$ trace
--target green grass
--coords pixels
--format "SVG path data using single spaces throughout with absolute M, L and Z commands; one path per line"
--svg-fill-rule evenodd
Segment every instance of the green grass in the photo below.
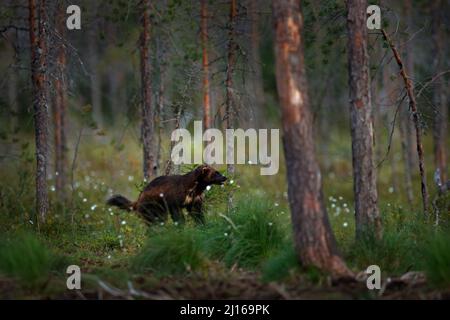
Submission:
M 249 269 L 257 269 L 268 258 L 275 254 L 280 247 L 286 242 L 286 234 L 285 229 L 276 213 L 268 202 L 262 199 L 242 199 L 235 202 L 236 208 L 228 215 L 220 214 L 214 217 L 204 226 L 196 226 L 189 224 L 182 227 L 171 225 L 160 227 L 153 227 L 149 232 L 149 237 L 141 251 L 133 261 L 133 268 L 139 272 L 153 272 L 159 275 L 178 274 L 191 270 L 199 270 L 204 266 L 207 259 L 223 262 L 228 268 L 236 265 Z
M 195 228 L 187 226 L 185 227 L 169 226 L 164 228 L 153 228 L 150 232 L 151 234 L 141 251 L 133 260 L 132 266 L 135 271 L 140 272 L 152 272 L 158 275 L 180 274 L 192 270 L 197 270 L 204 264 L 204 259 L 201 253 L 200 246 L 198 239 L 198 235 Z
M 439 232 L 433 235 L 425 245 L 423 250 L 424 258 L 424 268 L 428 278 L 432 284 L 438 287 L 446 287 L 450 286 L 450 236 L 447 229 L 443 232 Z
M 47 246 L 34 235 L 26 233 L 15 237 L 11 239 L 3 239 L 0 248 L 0 273 L 20 280 L 23 285 L 28 288 L 35 288 L 45 283 L 48 279 L 52 271 L 63 271 L 57 269 L 63 263 L 59 258 L 50 251 Z

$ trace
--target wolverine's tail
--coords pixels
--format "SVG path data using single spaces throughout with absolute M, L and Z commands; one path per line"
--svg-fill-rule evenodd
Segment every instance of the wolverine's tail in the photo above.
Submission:
M 111 198 L 107 200 L 106 204 L 111 206 L 115 206 L 121 209 L 125 210 L 130 211 L 134 210 L 134 204 L 136 204 L 125 197 L 120 195 L 115 195 L 111 197 Z

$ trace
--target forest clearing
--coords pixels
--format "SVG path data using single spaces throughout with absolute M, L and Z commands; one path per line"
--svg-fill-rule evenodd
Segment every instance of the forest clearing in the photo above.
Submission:
M 2 1 L 0 19 L 0 157 L 0 299 L 148 299 L 152 300 L 265 299 L 450 299 L 450 179 L 448 174 L 449 120 L 449 1 L 344 1 L 244 0 L 210 1 L 150 0 L 82 1 Z

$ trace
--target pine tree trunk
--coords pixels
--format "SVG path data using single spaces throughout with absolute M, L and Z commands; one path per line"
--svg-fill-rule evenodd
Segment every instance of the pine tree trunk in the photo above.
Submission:
M 264 102 L 265 104 L 262 71 L 262 65 L 260 55 L 260 38 L 259 21 L 258 4 L 256 0 L 250 0 L 251 20 L 251 54 L 252 88 L 255 104 L 254 116 L 258 118 L 253 122 L 259 125 L 261 121 L 264 114 Z
M 162 154 L 162 139 L 164 124 L 163 125 L 164 117 L 165 91 L 166 73 L 166 53 L 165 44 L 163 41 L 162 37 L 158 35 L 157 44 L 158 63 L 159 75 L 159 79 L 158 100 L 157 117 L 155 117 L 155 124 L 156 122 L 158 127 L 157 138 L 157 150 L 156 161 L 158 168 L 158 174 L 162 174 L 162 160 L 161 162 Z
M 54 123 L 55 145 L 54 149 L 55 155 L 55 174 L 57 198 L 62 203 L 65 199 L 66 173 L 66 125 L 65 121 L 66 101 L 66 75 L 65 77 L 66 59 L 65 45 L 63 42 L 65 30 L 65 12 L 64 7 L 60 4 L 57 9 L 58 10 L 57 15 L 56 30 L 61 38 L 60 42 L 57 45 L 57 56 L 56 75 L 54 79 L 54 87 L 55 91 L 53 104 L 54 114 Z
M 236 112 L 235 107 L 233 89 L 233 78 L 234 70 L 236 62 L 236 54 L 237 46 L 235 36 L 235 23 L 237 13 L 236 0 L 230 0 L 229 26 L 228 33 L 227 63 L 226 70 L 226 83 L 225 81 L 226 88 L 225 121 L 226 129 L 232 129 L 234 126 L 234 121 Z M 234 141 L 229 140 L 231 141 L 227 141 L 226 151 L 228 155 L 235 152 L 233 150 L 234 146 Z M 235 168 L 234 164 L 227 164 L 227 173 L 231 176 L 233 176 L 235 172 Z
M 381 238 L 382 232 L 381 220 L 377 204 L 376 174 L 373 156 L 373 129 L 371 119 L 371 111 L 370 81 L 368 68 L 367 37 L 366 16 L 367 2 L 359 0 L 347 0 L 347 6 L 348 14 L 347 18 L 348 38 L 349 90 L 352 145 L 353 173 L 355 205 L 356 223 L 356 235 L 358 239 L 366 234 L 373 233 L 377 238 Z
M 142 122 L 141 131 L 143 147 L 143 168 L 144 178 L 148 181 L 155 177 L 157 167 L 155 161 L 153 137 L 154 130 L 153 113 L 151 91 L 151 74 L 149 56 L 150 32 L 150 15 L 151 0 L 144 0 L 142 3 L 142 28 L 140 43 L 141 74 L 142 90 Z
M 208 22 L 207 24 L 208 16 L 207 5 L 206 0 L 201 0 L 201 33 L 202 55 L 203 83 L 203 126 L 204 130 L 205 130 L 211 127 L 210 104 L 209 72 L 208 46 Z
M 282 115 L 283 139 L 287 171 L 289 201 L 294 231 L 294 241 L 301 263 L 306 266 L 314 266 L 336 275 L 351 275 L 337 251 L 335 239 L 331 229 L 323 199 L 321 174 L 315 154 L 313 139 L 312 117 L 310 109 L 307 91 L 307 85 L 304 62 L 302 31 L 303 27 L 303 21 L 298 0 L 272 0 L 275 38 L 274 39 L 276 62 L 276 80 Z
M 102 78 L 99 70 L 98 63 L 99 65 L 98 50 L 99 50 L 98 45 L 97 39 L 99 30 L 95 23 L 89 28 L 88 39 L 88 48 L 90 69 L 91 75 L 90 79 L 91 97 L 91 101 L 93 112 L 93 117 L 98 127 L 103 127 L 102 108 Z M 93 12 L 97 13 L 97 3 L 93 1 L 90 8 Z
M 39 222 L 44 223 L 49 209 L 47 182 L 48 138 L 48 119 L 47 90 L 47 26 L 46 17 L 45 0 L 40 0 L 38 9 L 35 0 L 29 0 L 29 30 L 31 53 L 31 73 L 33 89 L 32 97 L 33 101 L 35 132 L 36 154 L 37 167 L 36 168 L 36 203 Z M 39 20 L 36 19 L 36 9 L 39 10 Z
M 447 142 L 446 142 L 448 131 L 448 111 L 446 91 L 446 83 L 443 78 L 436 83 L 436 87 L 433 96 L 433 103 L 436 109 L 434 113 L 433 130 L 434 150 L 435 168 L 439 169 L 441 181 L 447 181 Z M 444 9 L 443 1 L 437 0 L 433 2 L 432 14 L 433 18 L 432 32 L 434 64 L 434 71 L 436 75 L 445 68 L 445 55 L 444 40 L 442 20 L 441 16 Z

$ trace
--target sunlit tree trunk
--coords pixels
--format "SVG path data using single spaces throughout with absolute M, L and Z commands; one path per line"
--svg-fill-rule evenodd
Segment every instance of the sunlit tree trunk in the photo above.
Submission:
M 37 213 L 39 221 L 43 223 L 45 222 L 49 207 L 47 183 L 48 140 L 48 118 L 47 89 L 47 28 L 45 0 L 40 0 L 37 9 L 35 0 L 29 0 L 29 29 L 31 60 L 31 72 L 33 92 L 32 96 L 33 104 L 35 130 L 36 156 L 37 165 L 36 170 L 36 199 Z M 39 10 L 39 19 L 36 19 L 36 10 Z
M 447 93 L 445 80 L 442 78 L 437 81 L 435 91 L 434 89 L 433 103 L 436 109 L 434 111 L 433 131 L 434 149 L 435 168 L 440 170 L 441 181 L 447 181 L 447 145 L 448 123 L 448 116 Z M 445 7 L 442 0 L 433 1 L 432 15 L 433 19 L 432 32 L 433 45 L 434 67 L 434 73 L 437 74 L 440 72 L 444 71 L 446 58 L 445 53 L 444 27 L 442 17 Z
M 371 108 L 370 83 L 368 64 L 366 14 L 367 2 L 360 0 L 347 0 L 348 53 L 349 75 L 349 92 L 351 125 L 353 172 L 356 224 L 356 236 L 359 238 L 366 234 L 373 233 L 377 238 L 381 238 L 382 230 L 381 221 L 377 203 L 376 171 L 374 166 L 373 147 L 373 128 L 371 118 L 372 106 Z
M 335 239 L 330 226 L 323 198 L 321 174 L 315 154 L 313 138 L 312 118 L 307 91 L 307 83 L 305 71 L 302 33 L 303 21 L 299 1 L 293 0 L 273 0 L 274 41 L 276 62 L 276 81 L 282 116 L 283 139 L 287 173 L 289 201 L 294 231 L 294 241 L 296 250 L 303 265 L 308 266 L 314 266 L 336 275 L 350 275 L 351 273 L 337 252 Z
M 142 17 L 142 29 L 140 41 L 141 78 L 142 92 L 142 118 L 141 135 L 143 146 L 143 170 L 145 179 L 150 180 L 155 177 L 157 168 L 155 161 L 153 137 L 154 131 L 153 113 L 151 91 L 151 74 L 149 56 L 150 32 L 150 16 L 151 0 L 143 0 L 141 5 Z
M 65 74 L 66 62 L 66 54 L 64 40 L 65 28 L 65 8 L 60 4 L 59 4 L 57 13 L 56 30 L 61 38 L 57 45 L 56 60 L 57 58 L 55 77 L 53 82 L 55 91 L 53 103 L 55 144 L 54 148 L 55 160 L 55 170 L 56 190 L 58 199 L 61 203 L 65 198 L 66 172 L 66 125 L 65 121 L 66 103 L 66 78 Z

